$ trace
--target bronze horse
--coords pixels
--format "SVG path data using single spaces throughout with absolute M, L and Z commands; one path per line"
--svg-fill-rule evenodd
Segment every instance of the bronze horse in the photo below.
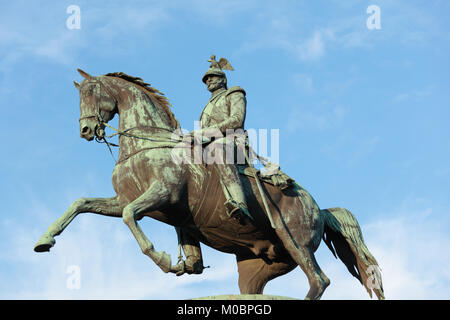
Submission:
M 214 166 L 201 164 L 175 164 L 172 153 L 175 143 L 169 143 L 180 126 L 170 109 L 168 101 L 161 93 L 140 79 L 121 73 L 115 73 L 94 77 L 81 70 L 77 70 L 85 78 L 81 84 L 75 82 L 80 94 L 80 135 L 89 141 L 104 138 L 104 125 L 119 113 L 119 158 L 112 175 L 112 182 L 117 196 L 110 198 L 81 198 L 75 201 L 63 215 L 52 224 L 36 244 L 34 250 L 38 252 L 49 251 L 55 242 L 54 237 L 60 234 L 79 213 L 89 212 L 114 217 L 121 217 L 136 239 L 143 253 L 148 256 L 165 272 L 180 273 L 181 263 L 172 266 L 170 256 L 163 252 L 158 252 L 136 222 L 147 216 L 176 227 L 188 236 L 222 252 L 236 254 L 239 276 L 239 287 L 242 294 L 262 294 L 265 284 L 272 279 L 285 274 L 300 266 L 308 278 L 310 288 L 306 299 L 319 299 L 330 282 L 317 263 L 314 254 L 322 238 L 335 256 L 339 257 L 347 267 L 350 273 L 364 285 L 371 296 L 373 290 L 379 299 L 383 299 L 384 295 L 377 263 L 365 245 L 358 222 L 348 210 L 339 208 L 321 210 L 308 192 L 295 182 L 289 189 L 282 190 L 268 183 L 263 184 L 276 229 L 272 228 L 266 215 L 261 197 L 253 177 L 241 176 L 250 211 L 255 220 L 240 221 L 227 215 L 223 205 L 225 198 Z

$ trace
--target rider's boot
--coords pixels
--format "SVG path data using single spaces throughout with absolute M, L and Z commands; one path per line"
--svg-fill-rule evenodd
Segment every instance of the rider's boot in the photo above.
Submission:
M 234 217 L 240 220 L 241 219 L 247 217 L 253 220 L 253 218 L 249 212 L 237 169 L 234 165 L 230 164 L 217 164 L 220 176 L 220 180 L 226 199 L 224 205 L 226 209 L 229 216 Z
M 183 251 L 187 259 L 184 262 L 184 267 L 181 274 L 185 272 L 189 274 L 201 274 L 205 268 L 203 265 L 202 255 L 201 251 L 200 242 L 196 239 L 191 236 L 181 228 L 179 235 L 179 239 L 182 246 Z

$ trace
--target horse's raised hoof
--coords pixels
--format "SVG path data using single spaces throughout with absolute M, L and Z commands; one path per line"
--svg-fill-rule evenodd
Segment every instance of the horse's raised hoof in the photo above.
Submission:
M 185 261 L 182 261 L 173 266 L 171 266 L 170 272 L 176 274 L 176 276 L 180 276 L 186 273 L 186 266 Z
M 36 244 L 34 248 L 34 251 L 37 252 L 45 252 L 50 251 L 50 249 L 55 243 L 55 241 L 53 237 L 48 235 L 43 235 Z

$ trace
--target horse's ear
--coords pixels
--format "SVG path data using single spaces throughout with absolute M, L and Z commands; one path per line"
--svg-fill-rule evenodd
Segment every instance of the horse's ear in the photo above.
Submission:
M 84 78 L 88 80 L 92 78 L 92 76 L 80 69 L 77 69 L 77 70 Z
M 80 84 L 75 81 L 73 81 L 73 82 L 75 86 L 79 91 L 80 88 Z

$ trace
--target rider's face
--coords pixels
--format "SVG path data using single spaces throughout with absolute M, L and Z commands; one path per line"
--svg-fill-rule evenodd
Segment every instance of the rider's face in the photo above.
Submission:
M 206 78 L 205 83 L 209 91 L 212 92 L 224 86 L 224 81 L 223 77 L 218 76 L 214 75 L 211 75 Z

